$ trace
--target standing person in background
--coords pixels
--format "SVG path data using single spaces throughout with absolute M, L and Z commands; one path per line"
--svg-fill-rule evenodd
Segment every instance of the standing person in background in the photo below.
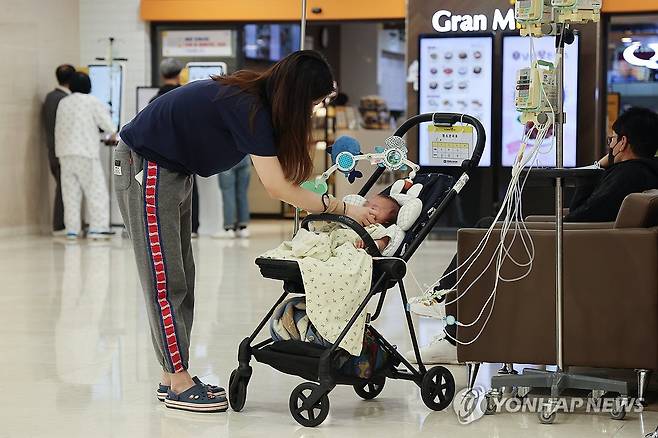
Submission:
M 55 134 L 56 114 L 58 106 L 61 100 L 72 93 L 69 89 L 69 85 L 71 78 L 75 72 L 75 68 L 72 65 L 64 64 L 57 67 L 55 74 L 59 85 L 53 90 L 47 94 L 42 109 L 42 120 L 45 131 L 50 171 L 56 182 L 56 186 L 53 215 L 53 236 L 66 235 L 64 220 L 64 210 L 60 177 L 60 165 L 55 153 Z
M 177 60 L 173 58 L 167 58 L 162 60 L 160 66 L 160 71 L 162 78 L 162 85 L 159 89 L 157 94 L 153 97 L 149 103 L 170 91 L 171 91 L 181 86 L 180 79 L 180 74 L 184 66 Z M 199 221 L 199 198 L 197 186 L 195 178 L 193 179 L 192 196 L 192 238 L 198 237 Z
M 245 156 L 237 165 L 229 170 L 219 174 L 219 184 L 222 194 L 224 231 L 217 234 L 212 237 L 229 238 L 239 237 L 242 238 L 248 238 L 250 234 L 247 227 L 250 219 L 250 214 L 247 191 L 249 186 L 251 170 L 251 161 L 249 156 Z
M 81 72 L 75 72 L 70 82 L 71 95 L 61 101 L 57 111 L 55 131 L 55 147 L 56 155 L 61 164 L 61 176 L 64 207 L 64 219 L 68 239 L 75 240 L 81 235 L 81 219 L 80 210 L 84 193 L 89 224 L 88 238 L 97 239 L 106 239 L 111 236 L 110 229 L 109 195 L 100 159 L 100 141 L 99 128 L 114 138 L 116 130 L 110 115 L 109 109 L 94 96 L 90 95 L 91 83 L 89 76 Z

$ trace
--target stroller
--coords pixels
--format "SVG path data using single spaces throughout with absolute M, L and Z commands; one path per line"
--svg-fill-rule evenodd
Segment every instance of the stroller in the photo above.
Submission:
M 444 113 L 414 115 L 396 130 L 395 137 L 403 137 L 412 127 L 425 122 L 432 122 L 437 126 L 452 126 L 459 122 L 473 126 L 477 133 L 477 143 L 471 158 L 463 161 L 461 177 L 456 182 L 452 176 L 432 173 L 420 174 L 413 179 L 424 186 L 418 197 L 424 205 L 419 217 L 408 231 L 393 257 L 382 257 L 374 241 L 358 223 L 348 217 L 330 214 L 312 214 L 303 219 L 301 226 L 308 229 L 310 223 L 317 221 L 337 222 L 354 230 L 365 243 L 368 253 L 373 256 L 373 281 L 369 292 L 335 342 L 328 347 L 296 340 L 275 341 L 271 338 L 252 345 L 256 337 L 269 321 L 277 307 L 291 294 L 304 294 L 304 285 L 297 261 L 257 258 L 256 263 L 264 277 L 283 281 L 283 293 L 252 334 L 240 343 L 238 351 L 239 366 L 231 374 L 229 381 L 229 401 L 233 411 L 242 411 L 246 401 L 247 388 L 252 372 L 250 361 L 252 356 L 259 362 L 267 364 L 284 373 L 299 376 L 309 381 L 300 384 L 292 391 L 289 402 L 290 413 L 298 423 L 307 427 L 319 426 L 326 418 L 330 408 L 328 395 L 336 385 L 351 385 L 359 396 L 367 400 L 375 398 L 382 392 L 386 379 L 400 379 L 414 382 L 420 388 L 422 400 L 430 410 L 440 411 L 449 406 L 455 394 L 454 378 L 448 369 L 438 366 L 427 369 L 421 359 L 412 319 L 408 309 L 403 309 L 418 367 L 414 367 L 370 324 L 380 316 L 388 290 L 398 285 L 403 304 L 408 302 L 403 279 L 406 273 L 406 263 L 428 235 L 440 217 L 468 180 L 468 173 L 478 166 L 485 144 L 485 130 L 478 120 L 468 115 Z M 375 295 L 379 295 L 376 311 L 369 317 L 366 330 L 370 339 L 374 338 L 377 347 L 385 352 L 388 358 L 385 365 L 374 372 L 366 379 L 342 373 L 337 369 L 335 359 L 339 353 L 347 354 L 338 346 L 369 302 Z M 365 196 L 386 169 L 380 166 L 360 190 L 359 195 Z

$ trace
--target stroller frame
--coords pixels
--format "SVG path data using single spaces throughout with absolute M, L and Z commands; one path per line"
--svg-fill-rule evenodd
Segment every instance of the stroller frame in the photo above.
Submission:
M 237 412 L 242 410 L 246 401 L 247 387 L 252 373 L 251 358 L 274 367 L 285 373 L 301 376 L 319 383 L 305 382 L 299 385 L 292 391 L 289 405 L 292 416 L 300 425 L 313 427 L 322 423 L 329 413 L 329 394 L 337 384 L 352 385 L 358 395 L 367 400 L 374 398 L 383 390 L 385 378 L 413 381 L 420 389 L 423 401 L 431 410 L 442 410 L 449 406 L 454 396 L 455 388 L 454 379 L 448 368 L 437 366 L 427 369 L 422 360 L 411 315 L 405 304 L 404 309 L 405 317 L 418 367 L 414 366 L 370 324 L 380 316 L 388 290 L 398 284 L 402 304 L 408 301 L 403 279 L 406 274 L 406 263 L 413 255 L 450 204 L 468 180 L 468 175 L 478 164 L 483 152 L 486 136 L 483 126 L 476 118 L 467 115 L 448 113 L 428 113 L 414 116 L 403 123 L 393 135 L 403 137 L 412 127 L 425 122 L 432 122 L 438 126 L 452 126 L 457 123 L 465 123 L 475 127 L 477 134 L 477 143 L 471 158 L 462 163 L 462 175 L 450 188 L 437 206 L 432 206 L 428 211 L 428 217 L 412 240 L 398 249 L 396 257 L 373 257 L 373 282 L 369 292 L 331 347 L 324 349 L 317 358 L 317 373 L 303 373 L 279 369 L 273 365 L 274 359 L 269 362 L 263 360 L 264 352 L 275 343 L 271 337 L 252 346 L 254 340 L 270 320 L 276 308 L 291 294 L 303 294 L 303 283 L 300 289 L 301 275 L 296 261 L 276 261 L 280 265 L 287 265 L 286 269 L 268 267 L 265 258 L 256 260 L 266 277 L 284 281 L 284 291 L 250 336 L 241 341 L 238 350 L 238 366 L 231 374 L 229 381 L 229 399 L 232 409 Z M 341 375 L 331 366 L 339 345 L 373 297 L 380 294 L 376 310 L 366 323 L 377 344 L 390 356 L 384 369 L 374 372 L 369 379 Z M 311 214 L 301 222 L 305 229 L 313 221 L 329 221 L 341 223 L 357 232 L 371 255 L 380 255 L 377 246 L 362 226 L 349 217 L 330 214 Z M 378 167 L 359 192 L 360 196 L 365 196 L 384 172 L 385 167 Z M 313 360 L 300 355 L 300 359 Z

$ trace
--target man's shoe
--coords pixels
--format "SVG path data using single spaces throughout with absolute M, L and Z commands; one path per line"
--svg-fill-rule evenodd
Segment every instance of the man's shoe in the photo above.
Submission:
M 459 363 L 457 359 L 457 348 L 446 339 L 445 333 L 443 333 L 434 337 L 427 346 L 421 348 L 420 351 L 421 357 L 425 365 L 431 365 L 444 364 L 455 365 Z M 417 362 L 413 349 L 403 356 L 411 363 L 416 364 Z
M 408 301 L 408 307 L 410 312 L 420 316 L 440 319 L 446 316 L 444 303 L 436 301 L 445 295 L 450 291 L 438 290 L 430 293 L 426 293 L 420 296 L 410 298 Z
M 219 232 L 212 235 L 213 238 L 220 239 L 234 239 L 236 236 L 235 231 L 231 229 L 227 229 L 229 230 L 223 230 Z

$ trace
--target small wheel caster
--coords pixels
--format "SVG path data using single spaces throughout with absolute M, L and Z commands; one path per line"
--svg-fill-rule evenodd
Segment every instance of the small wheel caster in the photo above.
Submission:
M 236 369 L 230 374 L 228 389 L 229 401 L 232 409 L 237 412 L 240 412 L 244 407 L 246 400 L 249 377 L 240 375 L 239 371 Z
M 616 399 L 614 407 L 610 413 L 611 418 L 615 420 L 622 420 L 625 418 L 627 411 L 627 402 L 628 404 L 627 398 L 623 397 Z
M 358 384 L 353 386 L 354 390 L 358 396 L 365 400 L 370 400 L 376 398 L 383 390 L 385 383 L 385 378 L 384 378 L 369 382 L 362 384 Z
M 321 424 L 327 418 L 330 407 L 328 395 L 324 394 L 314 405 L 309 405 L 308 400 L 313 392 L 319 390 L 320 385 L 310 382 L 306 382 L 299 385 L 292 391 L 289 402 L 289 406 L 292 417 L 301 425 L 307 427 L 315 427 Z
M 548 403 L 543 405 L 540 409 L 538 413 L 538 418 L 541 424 L 553 424 L 555 420 L 557 415 L 557 411 L 556 411 L 551 403 Z
M 497 401 L 501 400 L 502 394 L 498 389 L 493 389 L 485 394 L 485 415 L 494 415 L 497 411 Z
M 427 371 L 422 380 L 421 387 L 421 396 L 423 401 L 428 408 L 439 412 L 449 406 L 453 399 L 455 394 L 455 381 L 450 371 L 442 366 L 435 366 Z

